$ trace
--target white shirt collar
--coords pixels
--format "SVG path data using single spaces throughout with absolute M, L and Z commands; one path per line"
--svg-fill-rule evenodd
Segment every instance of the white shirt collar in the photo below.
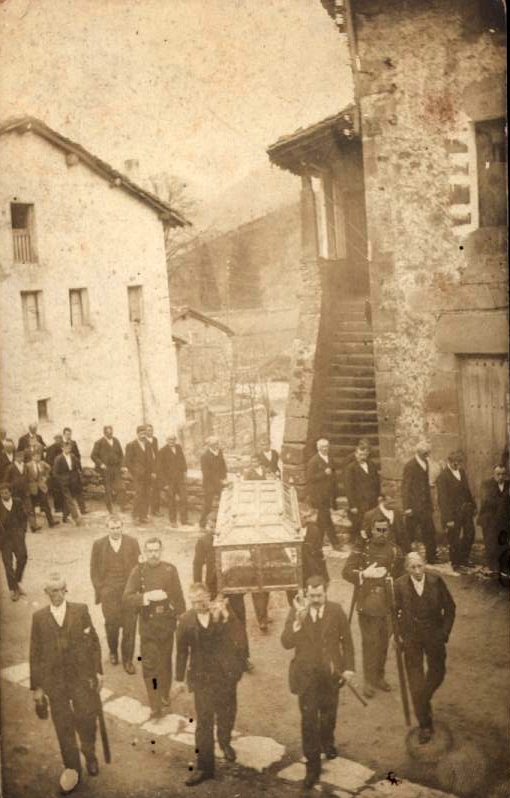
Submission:
M 385 517 L 392 523 L 393 523 L 394 517 L 394 510 L 392 510 L 386 509 L 382 504 L 380 505 L 379 506 L 380 510 Z
M 50 611 L 59 626 L 62 627 L 64 623 L 67 606 L 65 599 L 59 607 L 57 607 L 50 605 Z
M 118 553 L 121 547 L 122 541 L 122 537 L 119 539 L 114 539 L 109 536 L 109 541 L 110 545 L 115 552 Z
M 24 473 L 24 471 L 25 463 L 23 462 L 15 461 L 15 464 L 18 469 L 21 472 L 19 473 Z
M 208 628 L 208 627 L 210 623 L 211 617 L 210 613 L 204 614 L 206 613 L 197 613 L 197 617 L 198 621 L 203 628 Z
M 415 590 L 418 595 L 420 596 L 423 594 L 425 583 L 426 576 L 424 575 L 423 579 L 420 581 L 411 576 L 411 580 Z
M 12 510 L 13 502 L 12 496 L 10 499 L 6 501 L 2 499 L 2 502 L 5 507 L 10 511 Z
M 215 456 L 218 456 L 219 454 L 219 450 L 217 451 L 212 450 L 214 449 L 209 448 L 209 452 Z
M 64 453 L 64 456 L 68 465 L 68 466 L 71 470 L 72 466 L 72 457 L 71 453 Z
M 365 462 L 358 461 L 358 463 L 361 469 L 367 474 L 369 473 L 369 471 L 368 462 L 364 461 Z
M 424 471 L 427 471 L 427 464 L 426 460 L 424 460 L 417 454 L 415 454 L 415 458 L 417 462 Z
M 107 438 L 105 435 L 104 437 L 105 441 L 110 445 L 113 445 L 113 438 Z
M 319 456 L 325 463 L 329 464 L 329 456 L 327 455 L 321 454 L 323 453 L 318 452 Z
M 311 607 L 310 610 L 310 614 L 313 622 L 314 621 L 315 622 L 317 618 L 322 619 L 324 614 L 325 605 L 323 603 L 318 609 Z
M 448 463 L 448 467 L 451 472 L 455 478 L 459 481 L 461 481 L 461 474 L 459 469 L 453 469 Z

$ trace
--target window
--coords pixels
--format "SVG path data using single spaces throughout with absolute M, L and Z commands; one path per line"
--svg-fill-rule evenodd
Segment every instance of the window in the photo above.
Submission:
M 477 159 L 478 185 L 479 227 L 498 226 L 505 226 L 507 221 L 507 202 L 506 165 L 507 157 L 506 124 L 504 119 L 494 119 L 476 123 L 475 128 Z
M 69 289 L 70 320 L 71 326 L 76 328 L 86 326 L 89 324 L 88 290 L 84 288 L 79 289 Z
M 21 292 L 21 296 L 23 316 L 25 331 L 28 333 L 44 330 L 42 300 L 42 291 L 31 291 L 29 292 Z
M 50 398 L 40 399 L 37 402 L 37 412 L 39 421 L 46 421 L 50 420 L 50 412 L 49 414 L 50 406 Z
M 137 323 L 141 322 L 143 319 L 143 307 L 142 286 L 128 286 L 128 297 L 129 321 Z
M 11 222 L 13 238 L 13 249 L 14 261 L 21 263 L 37 261 L 35 241 L 34 206 L 31 204 L 15 203 L 11 203 Z

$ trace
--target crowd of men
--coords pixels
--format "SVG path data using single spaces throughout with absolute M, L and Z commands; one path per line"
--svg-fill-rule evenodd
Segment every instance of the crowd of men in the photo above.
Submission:
M 289 612 L 281 637 L 282 648 L 294 651 L 289 672 L 289 688 L 298 698 L 306 773 L 304 786 L 311 789 L 321 776 L 321 753 L 331 760 L 338 755 L 334 737 L 339 690 L 345 683 L 354 690 L 354 647 L 349 625 L 356 609 L 362 642 L 363 694 L 369 700 L 392 689 L 385 672 L 391 631 L 405 668 L 418 728 L 419 744 L 426 745 L 435 734 L 431 699 L 445 677 L 446 645 L 454 623 L 455 603 L 443 579 L 425 568 L 436 560 L 436 540 L 429 470 L 429 446 L 420 442 L 412 459 L 405 465 L 402 480 L 402 512 L 397 508 L 394 493 L 381 487 L 367 442 L 361 439 L 342 475 L 349 513 L 351 546 L 341 575 L 354 586 L 350 613 L 328 598 L 329 577 L 322 547 L 326 536 L 334 548 L 342 547 L 331 512 L 336 506 L 338 480 L 326 440 L 321 439 L 307 469 L 309 507 L 303 504 L 302 587 L 287 592 Z M 217 438 L 208 438 L 201 460 L 204 499 L 199 525 L 203 533 L 195 545 L 188 610 L 176 566 L 164 560 L 162 539 L 150 536 L 141 552 L 137 538 L 124 533 L 122 517 L 114 512 L 116 503 L 124 511 L 127 503 L 123 476 L 129 471 L 133 490 L 133 518 L 142 524 L 160 513 L 162 488 L 166 489 L 170 526 L 187 525 L 186 458 L 174 434 L 160 450 L 151 426 L 143 425 L 124 451 L 108 425 L 90 454 L 103 479 L 108 516 L 106 534 L 91 545 L 90 576 L 97 604 L 102 606 L 110 664 L 135 675 L 134 652 L 138 624 L 141 667 L 152 719 L 157 723 L 187 684 L 195 702 L 197 762 L 185 782 L 191 787 L 215 776 L 214 727 L 227 763 L 237 759 L 231 740 L 237 710 L 237 685 L 244 672 L 251 672 L 244 594 L 219 594 L 214 551 L 214 505 L 227 481 L 227 466 Z M 82 779 L 81 749 L 89 776 L 97 776 L 96 723 L 103 717 L 98 693 L 103 680 L 100 642 L 86 605 L 67 602 L 67 584 L 61 574 L 51 573 L 45 584 L 49 605 L 33 614 L 30 650 L 30 677 L 37 714 L 46 718 L 50 709 L 65 768 L 60 787 L 67 793 Z M 0 491 L 0 545 L 12 600 L 23 594 L 22 580 L 27 558 L 26 527 L 38 532 L 34 513 L 38 505 L 52 526 L 57 511 L 78 523 L 86 509 L 83 497 L 80 452 L 68 427 L 48 449 L 32 424 L 15 449 L 6 434 L 2 437 Z M 436 481 L 441 521 L 447 535 L 452 569 L 461 570 L 468 564 L 474 536 L 473 518 L 476 508 L 458 452 L 454 452 Z M 485 485 L 478 517 L 483 529 L 489 567 L 499 572 L 508 529 L 509 482 L 499 465 Z M 279 458 L 267 441 L 242 477 L 249 480 L 281 478 Z M 251 593 L 259 626 L 267 632 L 269 592 Z

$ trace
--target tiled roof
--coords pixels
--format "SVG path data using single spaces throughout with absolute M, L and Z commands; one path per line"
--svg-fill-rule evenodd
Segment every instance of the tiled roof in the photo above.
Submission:
M 158 214 L 159 218 L 172 226 L 185 226 L 191 224 L 182 215 L 172 208 L 169 204 L 150 192 L 133 182 L 127 177 L 91 153 L 79 144 L 63 136 L 35 117 L 26 116 L 22 118 L 10 120 L 0 124 L 0 135 L 14 131 L 21 133 L 32 132 L 42 137 L 55 146 L 76 158 L 111 184 L 124 190 L 150 207 Z

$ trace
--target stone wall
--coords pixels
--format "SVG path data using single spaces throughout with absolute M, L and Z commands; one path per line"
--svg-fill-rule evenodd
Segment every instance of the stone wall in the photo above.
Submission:
M 361 111 L 368 233 L 371 255 L 371 292 L 376 361 L 380 443 L 383 476 L 399 480 L 403 462 L 420 436 L 429 436 L 436 460 L 443 459 L 451 448 L 465 445 L 459 389 L 459 355 L 508 352 L 506 319 L 507 295 L 506 235 L 502 227 L 480 226 L 480 170 L 490 168 L 476 158 L 476 123 L 505 116 L 505 47 L 500 33 L 486 25 L 479 12 L 482 5 L 474 0 L 411 0 L 403 6 L 395 0 L 356 0 L 352 3 L 356 33 L 357 59 L 355 78 Z

